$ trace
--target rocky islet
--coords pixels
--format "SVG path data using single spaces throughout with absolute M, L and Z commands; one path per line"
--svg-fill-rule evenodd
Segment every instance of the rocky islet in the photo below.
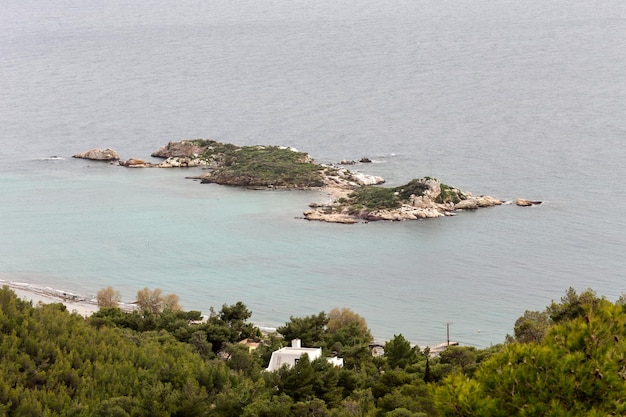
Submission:
M 117 152 L 111 149 L 93 149 L 73 156 L 79 158 L 106 161 L 117 161 L 120 166 L 131 168 L 173 168 L 202 167 L 206 172 L 189 178 L 196 179 L 203 183 L 212 183 L 261 189 L 310 189 L 324 192 L 331 198 L 325 203 L 312 203 L 309 210 L 304 211 L 303 217 L 308 220 L 347 224 L 374 221 L 401 221 L 452 216 L 461 211 L 501 205 L 505 201 L 486 195 L 475 196 L 471 193 L 451 187 L 434 178 L 427 177 L 415 179 L 402 186 L 393 188 L 375 187 L 385 182 L 383 178 L 344 168 L 347 160 L 335 165 L 317 164 L 308 154 L 289 147 L 260 145 L 243 147 L 207 139 L 197 139 L 170 142 L 151 154 L 152 157 L 165 159 L 159 163 L 133 158 L 121 161 Z M 523 199 L 517 199 L 514 204 L 525 207 L 539 205 L 542 201 Z M 360 158 L 359 163 L 370 163 L 370 158 Z

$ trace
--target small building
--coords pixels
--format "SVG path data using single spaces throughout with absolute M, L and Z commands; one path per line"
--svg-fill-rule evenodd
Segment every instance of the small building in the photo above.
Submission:
M 298 361 L 302 355 L 307 354 L 310 361 L 320 358 L 322 355 L 322 348 L 311 348 L 301 347 L 301 339 L 293 339 L 290 347 L 284 347 L 272 353 L 270 361 L 267 370 L 271 372 L 278 370 L 284 365 L 292 368 Z M 327 360 L 335 366 L 343 366 L 343 359 L 334 357 Z

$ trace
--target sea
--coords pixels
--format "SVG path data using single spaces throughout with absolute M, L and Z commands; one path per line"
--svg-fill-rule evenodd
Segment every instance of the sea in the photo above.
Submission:
M 252 313 L 251 321 L 263 327 L 278 327 L 291 319 L 345 307 L 365 318 L 377 342 L 401 335 L 419 346 L 450 340 L 481 348 L 503 342 L 525 310 L 542 310 L 571 287 L 580 292 L 588 288 L 614 302 L 626 289 L 626 2 L 619 0 L 345 0 L 210 0 L 90 0 L 4 0 L 0 21 L 0 281 L 51 288 L 88 297 L 111 285 L 128 302 L 144 287 L 177 294 L 184 309 L 204 312 L 242 301 Z M 202 184 L 189 178 L 202 172 L 197 169 L 127 169 L 114 164 L 71 158 L 91 148 L 114 148 L 122 158 L 154 159 L 149 155 L 170 141 L 205 138 L 241 145 L 284 145 L 306 152 L 322 164 L 369 157 L 373 162 L 349 168 L 386 178 L 386 186 L 397 186 L 427 175 L 460 189 L 509 201 L 521 198 L 543 201 L 533 208 L 508 204 L 438 219 L 346 225 L 306 221 L 301 216 L 311 202 L 325 202 L 329 197 L 317 191 L 261 191 Z

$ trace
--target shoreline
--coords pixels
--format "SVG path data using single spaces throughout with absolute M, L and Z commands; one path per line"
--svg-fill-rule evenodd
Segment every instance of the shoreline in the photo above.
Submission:
M 34 307 L 40 304 L 61 303 L 66 306 L 68 312 L 72 313 L 76 313 L 86 318 L 99 311 L 100 307 L 98 306 L 96 298 L 88 298 L 69 292 L 53 288 L 22 282 L 7 281 L 0 279 L 0 286 L 10 288 L 20 299 L 32 302 Z M 122 302 L 118 305 L 122 311 L 129 312 L 137 310 L 137 306 L 134 303 Z M 263 332 L 269 334 L 276 332 L 276 327 L 261 325 L 254 323 Z
M 76 313 L 84 317 L 88 317 L 99 310 L 96 298 L 88 298 L 69 292 L 52 288 L 35 285 L 23 282 L 15 282 L 0 280 L 0 285 L 11 289 L 20 299 L 32 302 L 35 307 L 39 304 L 62 303 L 70 313 Z M 131 311 L 135 309 L 134 304 L 126 303 L 120 303 L 120 308 L 125 311 Z
M 50 287 L 46 287 L 25 282 L 19 282 L 7 281 L 0 279 L 0 286 L 8 288 L 14 292 L 17 297 L 25 301 L 30 301 L 35 306 L 56 303 L 60 303 L 66 306 L 68 312 L 77 314 L 87 318 L 100 309 L 95 298 L 88 298 L 72 293 Z M 264 335 L 276 333 L 276 327 L 270 326 L 255 324 Z M 133 303 L 127 303 L 121 302 L 119 308 L 126 312 L 132 312 L 138 307 Z M 437 352 L 441 350 L 443 343 L 429 347 Z M 384 339 L 375 338 L 371 343 L 378 344 L 385 344 Z M 459 342 L 450 342 L 457 346 Z M 427 346 L 421 346 L 422 349 Z

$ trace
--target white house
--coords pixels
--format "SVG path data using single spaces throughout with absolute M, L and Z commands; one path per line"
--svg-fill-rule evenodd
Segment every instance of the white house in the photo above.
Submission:
M 310 361 L 320 358 L 322 354 L 322 348 L 311 348 L 301 347 L 301 343 L 300 339 L 294 339 L 291 343 L 291 347 L 285 347 L 273 352 L 267 370 L 271 372 L 280 369 L 283 365 L 287 365 L 289 367 L 293 367 L 301 357 L 303 354 L 307 354 Z M 336 366 L 343 366 L 343 359 L 339 358 L 329 358 L 329 361 Z

